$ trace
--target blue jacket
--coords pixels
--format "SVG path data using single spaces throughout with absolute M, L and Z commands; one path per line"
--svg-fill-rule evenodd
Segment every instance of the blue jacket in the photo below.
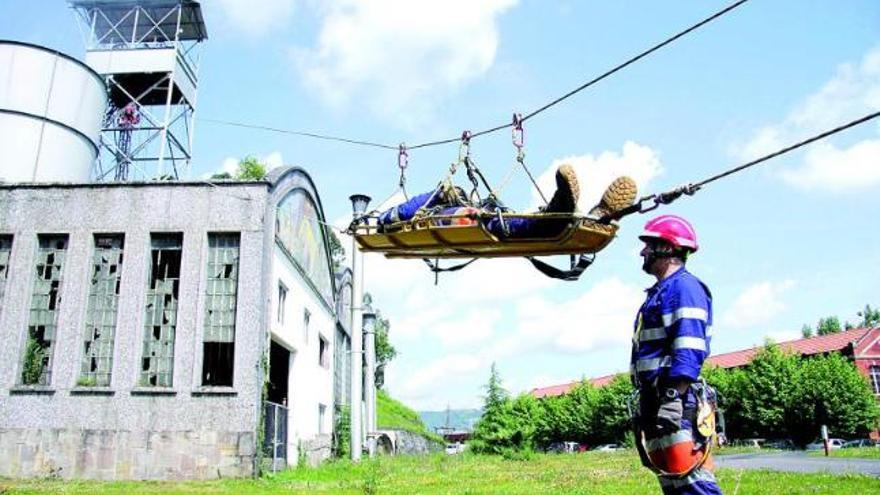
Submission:
M 634 384 L 639 388 L 656 387 L 662 382 L 676 380 L 697 381 L 704 359 L 709 355 L 711 338 L 709 332 L 712 322 L 712 303 L 710 290 L 701 281 L 682 267 L 677 272 L 646 290 L 647 296 L 636 318 L 631 357 L 631 371 Z

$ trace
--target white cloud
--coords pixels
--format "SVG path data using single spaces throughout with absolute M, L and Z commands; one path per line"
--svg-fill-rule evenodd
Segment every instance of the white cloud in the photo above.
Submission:
M 487 310 L 471 310 L 463 317 L 459 319 L 448 319 L 433 327 L 432 331 L 445 347 L 465 345 L 475 345 L 483 342 L 492 336 L 494 327 L 503 315 L 496 308 Z
M 483 383 L 491 363 L 509 360 L 521 361 L 542 352 L 576 354 L 605 349 L 627 347 L 632 334 L 633 318 L 644 296 L 642 288 L 623 283 L 616 277 L 597 282 L 584 293 L 573 299 L 555 302 L 537 294 L 523 294 L 504 305 L 514 308 L 506 321 L 498 309 L 470 312 L 461 317 L 454 317 L 454 311 L 448 311 L 444 319 L 434 319 L 440 312 L 427 317 L 427 327 L 418 332 L 420 345 L 432 345 L 426 336 L 438 337 L 437 331 L 447 334 L 439 338 L 446 344 L 467 344 L 472 352 L 444 355 L 428 363 L 420 362 L 394 363 L 387 373 L 390 388 L 407 403 L 429 408 L 445 406 L 431 394 L 444 394 L 450 390 L 438 391 L 438 383 Z M 572 378 L 545 377 L 521 383 L 510 383 L 511 390 L 528 390 L 536 386 L 567 382 Z M 392 320 L 392 339 L 397 338 L 397 324 Z M 476 342 L 466 333 L 470 331 L 478 333 Z M 417 322 L 419 317 L 409 314 L 409 321 Z M 444 301 L 441 305 L 453 308 L 458 306 Z M 475 386 L 472 397 L 478 397 L 479 391 Z M 489 345 L 475 345 L 482 341 Z M 495 329 L 504 323 L 508 326 Z
M 805 163 L 800 169 L 781 171 L 781 177 L 787 182 L 803 190 L 824 190 L 836 193 L 841 193 L 866 188 L 880 183 L 880 139 L 866 139 L 847 148 L 840 148 L 827 142 L 817 144 L 805 155 Z
M 215 0 L 215 4 L 219 6 L 222 13 L 222 19 L 224 26 L 253 37 L 268 35 L 274 30 L 285 27 L 294 12 L 295 0 Z
M 644 192 L 651 181 L 664 171 L 657 152 L 651 148 L 628 140 L 623 146 L 621 152 L 605 151 L 596 156 L 590 154 L 566 157 L 557 159 L 539 176 L 538 183 L 548 200 L 555 190 L 555 172 L 559 166 L 566 163 L 573 166 L 578 176 L 581 193 L 578 207 L 583 212 L 587 212 L 598 202 L 608 185 L 617 177 L 627 175 L 634 179 L 638 185 L 640 194 Z M 543 204 L 537 192 L 533 190 L 532 203 L 533 208 Z
M 795 286 L 794 280 L 787 280 L 780 282 L 773 282 L 767 281 L 755 284 L 744 290 L 734 301 L 730 308 L 725 311 L 720 321 L 725 327 L 738 328 L 750 327 L 766 323 L 789 307 L 781 299 L 785 293 Z
M 756 132 L 749 141 L 735 150 L 741 159 L 749 160 L 766 154 L 814 134 L 864 115 L 880 108 L 880 48 L 876 48 L 865 55 L 859 64 L 846 63 L 838 67 L 835 75 L 816 92 L 805 99 L 780 123 L 766 126 Z M 780 175 L 785 182 L 804 190 L 821 190 L 838 193 L 862 189 L 880 184 L 880 162 L 876 158 L 880 145 L 880 139 L 868 139 L 844 148 L 839 148 L 827 142 L 809 147 L 804 155 L 804 164 L 799 168 L 780 171 Z
M 779 343 L 798 339 L 802 338 L 802 333 L 798 331 L 785 330 L 781 331 L 776 331 L 767 333 L 766 337 L 774 342 Z M 759 344 L 763 344 L 763 340 L 762 342 Z
M 515 4 L 517 0 L 506 0 L 423 2 L 404 0 L 335 0 L 323 4 L 324 16 L 316 47 L 293 49 L 292 55 L 307 85 L 332 106 L 341 107 L 351 102 L 365 105 L 376 114 L 410 126 L 416 115 L 426 116 L 448 95 L 465 84 L 483 75 L 493 65 L 498 45 L 497 19 L 501 14 Z
M 238 165 L 243 157 L 234 157 L 230 156 L 225 158 L 221 163 L 220 170 L 212 173 L 205 174 L 202 178 L 208 178 L 215 173 L 223 172 L 228 173 L 233 176 L 238 172 Z M 267 171 L 284 165 L 282 153 L 278 151 L 275 151 L 268 154 L 257 157 L 258 161 L 265 165 Z
M 476 374 L 483 371 L 485 363 L 480 357 L 464 353 L 447 355 L 414 370 L 401 383 L 393 382 L 395 394 L 399 393 L 406 403 L 424 403 L 432 398 L 438 383 L 453 383 L 458 378 Z
M 505 352 L 512 354 L 526 351 L 545 350 L 556 353 L 573 353 L 578 354 L 603 348 L 624 345 L 631 339 L 633 319 L 644 297 L 643 288 L 625 283 L 616 278 L 610 278 L 598 282 L 577 298 L 556 304 L 536 298 L 519 304 L 517 332 L 502 346 Z

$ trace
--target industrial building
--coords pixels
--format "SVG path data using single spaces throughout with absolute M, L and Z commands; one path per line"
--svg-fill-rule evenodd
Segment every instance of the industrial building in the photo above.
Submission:
M 351 352 L 354 289 L 351 270 L 334 271 L 319 190 L 303 168 L 279 167 L 262 180 L 187 180 L 192 154 L 192 127 L 198 84 L 198 51 L 207 34 L 199 3 L 192 0 L 76 0 L 69 2 L 89 33 L 85 63 L 46 47 L 0 40 L 0 340 L 0 476 L 118 479 L 198 479 L 254 475 L 262 469 L 281 469 L 302 459 L 313 464 L 330 456 L 335 417 L 351 396 L 352 358 L 362 359 L 363 352 Z
M 170 479 L 252 475 L 255 471 L 262 414 L 272 418 L 267 443 L 274 447 L 265 454 L 282 463 L 295 463 L 302 452 L 312 463 L 329 456 L 334 407 L 344 398 L 344 359 L 350 347 L 346 324 L 337 321 L 337 296 L 318 193 L 306 172 L 296 168 L 276 169 L 265 182 L 181 182 L 0 185 L 0 337 L 4 342 L 0 376 L 0 459 L 0 476 L 64 476 L 115 479 Z

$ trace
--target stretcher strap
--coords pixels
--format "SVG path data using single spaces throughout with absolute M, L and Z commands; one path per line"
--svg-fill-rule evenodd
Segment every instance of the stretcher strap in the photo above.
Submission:
M 577 281 L 582 274 L 593 262 L 595 258 L 595 254 L 580 254 L 579 256 L 571 255 L 571 265 L 569 270 L 565 271 L 548 264 L 534 257 L 527 257 L 534 267 L 547 276 L 553 278 L 568 281 Z

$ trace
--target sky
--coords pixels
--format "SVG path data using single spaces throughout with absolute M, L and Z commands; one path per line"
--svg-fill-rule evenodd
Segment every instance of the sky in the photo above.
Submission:
M 513 112 L 527 113 L 730 3 L 723 1 L 657 1 L 445 0 L 203 0 L 209 40 L 203 46 L 197 117 L 334 135 L 395 145 L 444 139 L 510 122 Z M 577 170 L 583 190 L 581 209 L 588 209 L 615 176 L 631 175 L 644 195 L 702 179 L 803 138 L 880 109 L 880 3 L 870 0 L 752 0 L 728 15 L 525 122 L 526 163 L 549 193 L 557 165 L 570 162 Z M 479 407 L 493 362 L 511 393 L 627 370 L 633 317 L 653 279 L 641 271 L 638 234 L 649 215 L 634 215 L 622 220 L 618 235 L 577 283 L 544 278 L 524 259 L 480 260 L 462 271 L 441 275 L 438 285 L 423 263 L 365 256 L 365 288 L 391 324 L 391 339 L 399 354 L 386 371 L 390 394 L 419 410 Z M 715 313 L 713 354 L 800 336 L 800 328 L 830 314 L 852 322 L 864 304 L 880 305 L 880 125 L 873 122 L 722 180 L 657 212 L 685 216 L 696 226 L 700 248 L 687 267 L 711 287 Z M 314 177 L 328 221 L 343 227 L 351 216 L 349 195 L 361 192 L 374 198 L 371 208 L 399 201 L 397 152 L 197 121 L 191 178 L 204 177 L 252 154 L 270 165 L 301 165 Z M 0 4 L 0 38 L 43 44 L 81 58 L 85 49 L 71 11 L 62 0 L 3 0 Z M 459 154 L 457 143 L 411 151 L 406 174 L 409 194 L 433 188 Z M 510 132 L 506 130 L 473 139 L 472 158 L 494 184 L 502 184 L 515 161 Z M 500 194 L 508 205 L 523 212 L 539 204 L 539 197 L 522 171 L 512 174 Z M 550 260 L 564 267 L 568 257 Z

